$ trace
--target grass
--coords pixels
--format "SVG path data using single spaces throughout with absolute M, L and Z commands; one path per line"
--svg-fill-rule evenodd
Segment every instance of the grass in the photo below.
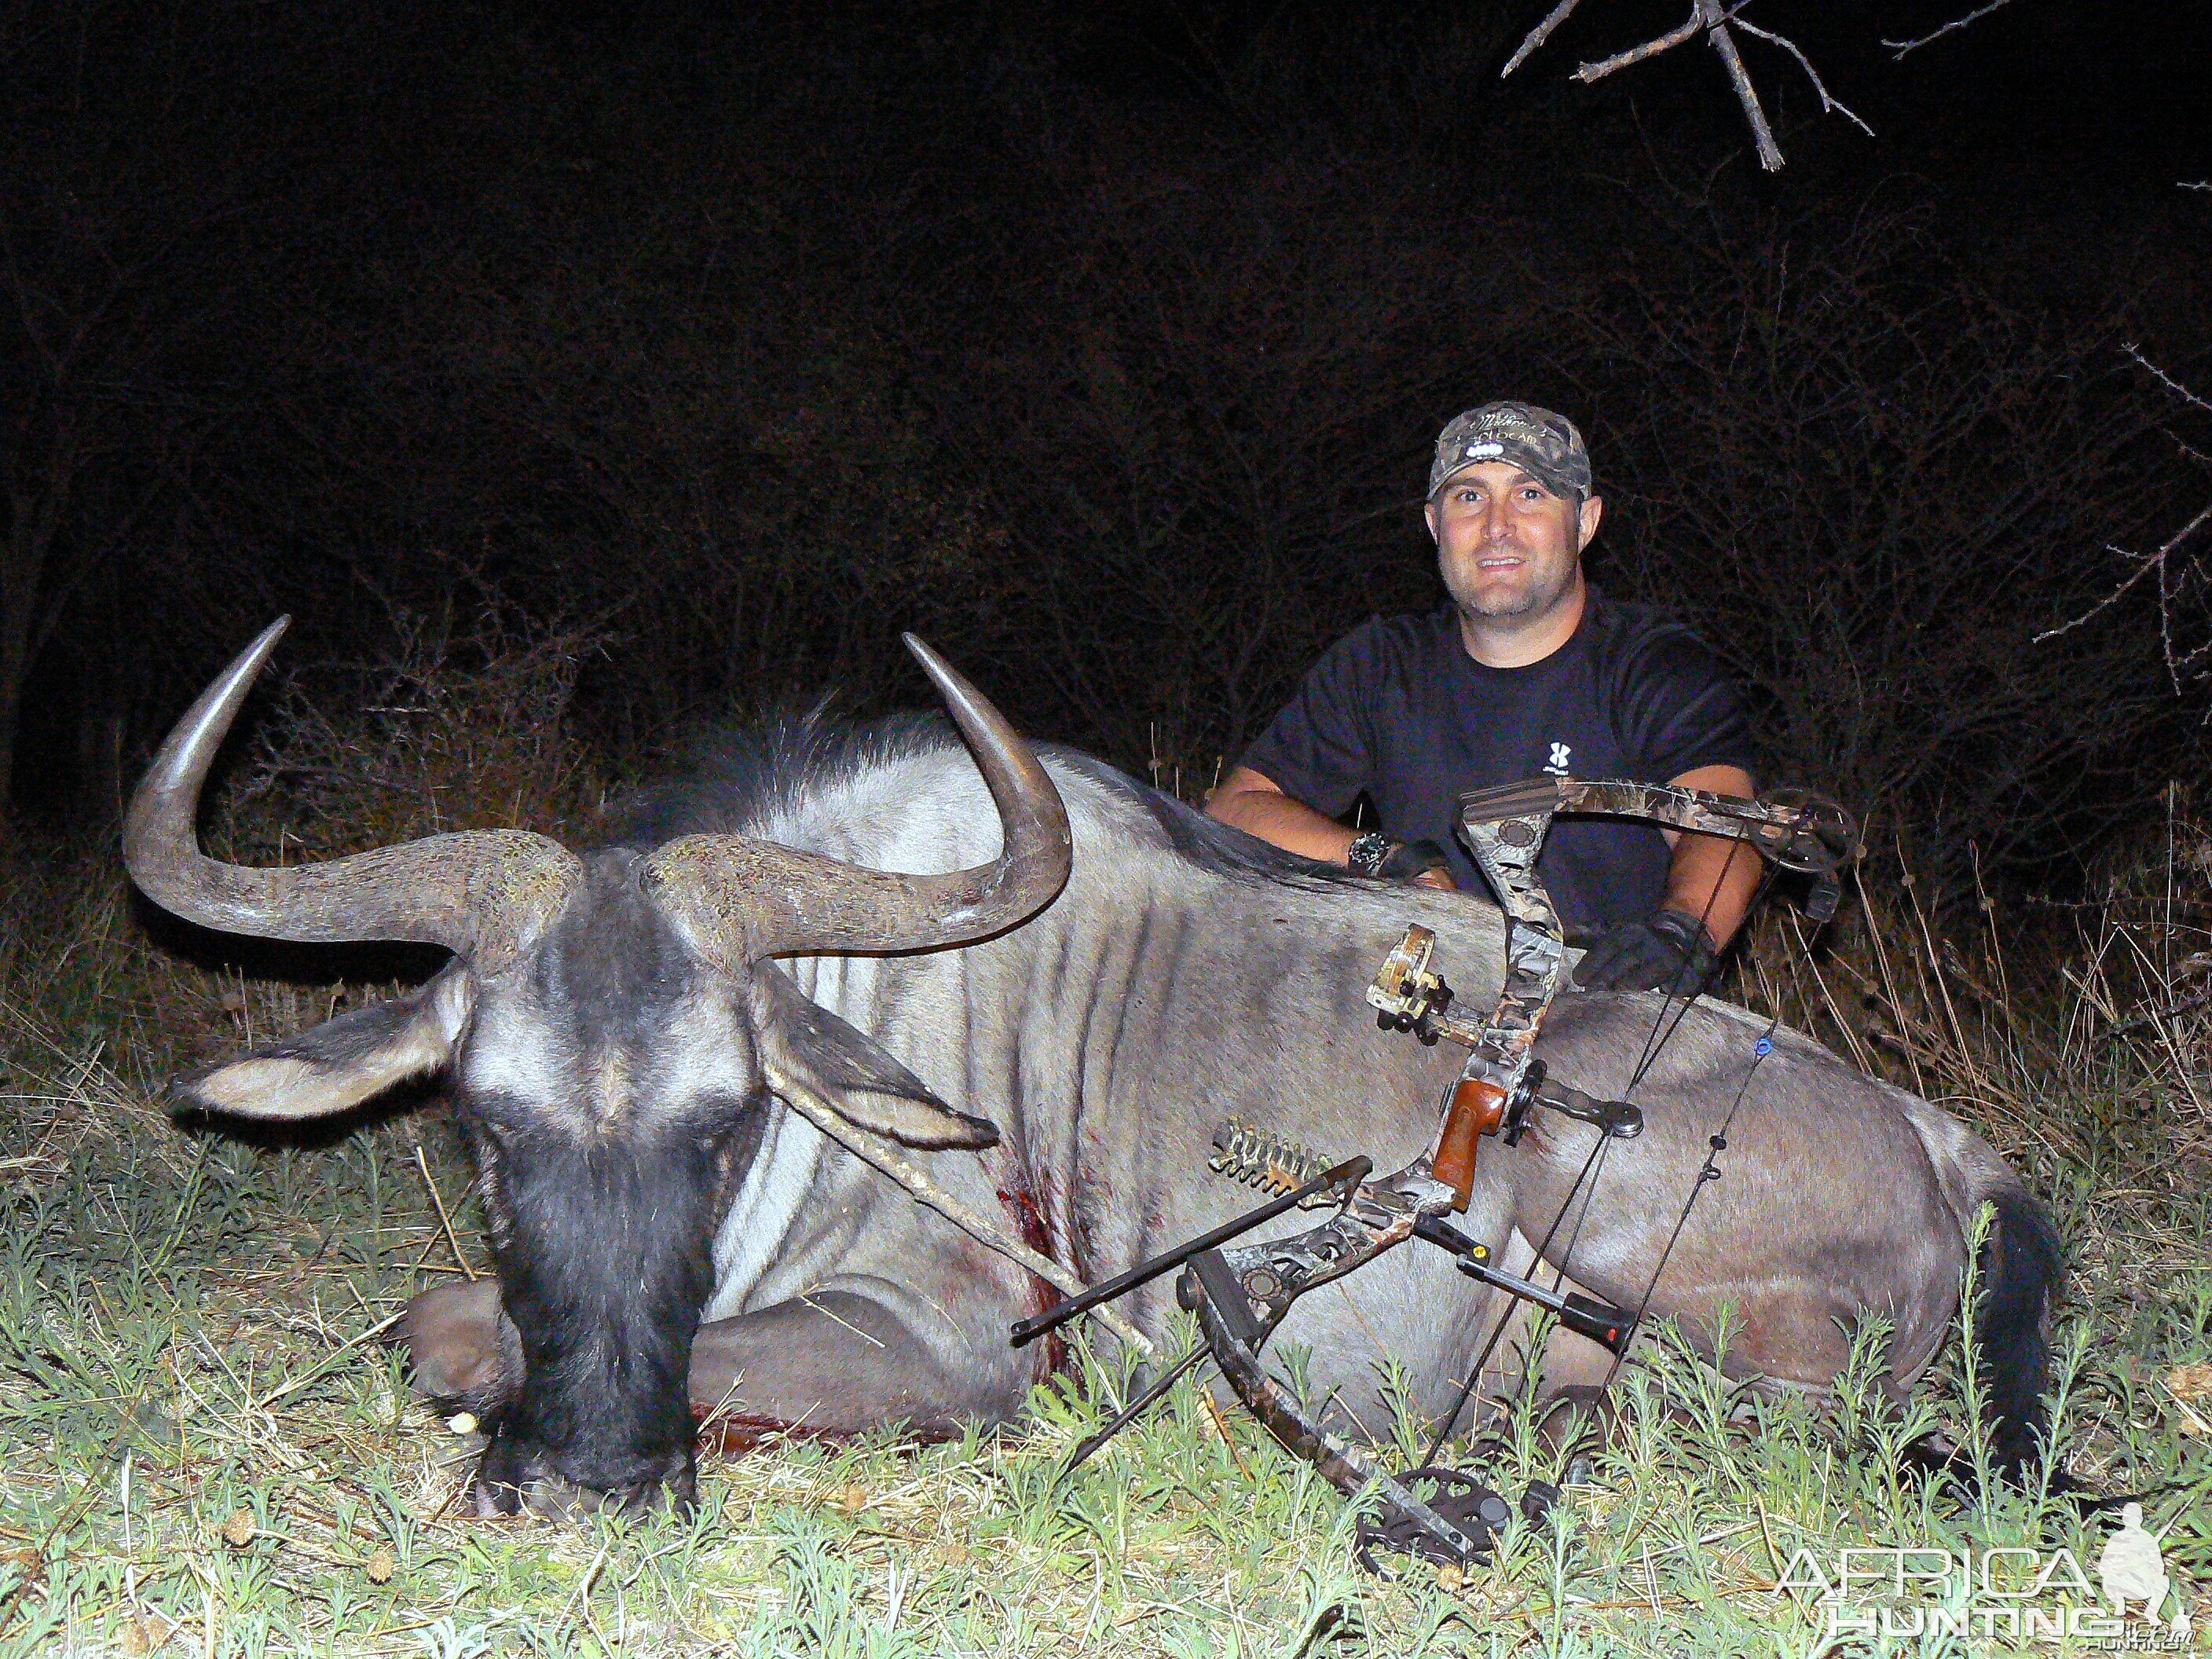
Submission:
M 1352 1565 L 1347 1507 L 1245 1418 L 1190 1382 L 1064 1484 L 1058 1465 L 1128 1384 L 1083 1354 L 1079 1372 L 1037 1391 L 1023 1429 L 942 1445 L 780 1443 L 707 1465 L 697 1516 L 555 1525 L 477 1522 L 455 1513 L 476 1443 L 417 1405 L 379 1334 L 407 1297 L 435 1278 L 482 1269 L 481 1222 L 451 1127 L 433 1100 L 306 1142 L 185 1133 L 156 1103 L 172 1070 L 325 1016 L 334 994 L 201 966 L 149 943 L 106 860 L 84 855 L 43 866 L 20 854 L 0 900 L 0 1054 L 6 1220 L 0 1263 L 0 1654 L 1811 1654 L 1832 1650 L 1820 1607 L 1778 1584 L 1800 1548 L 1826 1562 L 1844 1545 L 2067 1547 L 2091 1565 L 2110 1525 L 2032 1492 L 1968 1508 L 1899 1468 L 1897 1448 L 1926 1422 L 1972 1422 L 1963 1334 L 1900 1421 L 1876 1407 L 1877 1328 L 1830 1409 L 1732 1395 L 1665 1345 L 1625 1381 L 1623 1431 L 1544 1527 L 1513 1522 L 1495 1564 L 1463 1574 L 1421 1565 L 1384 1583 Z M 1808 969 L 1772 947 L 1757 951 L 1747 996 L 1768 999 L 1980 1122 L 2054 1203 L 2075 1262 L 2057 1328 L 2060 1443 L 2076 1473 L 2107 1490 L 2140 1490 L 2188 1595 L 2212 1577 L 2212 1264 L 2205 1256 L 2212 1027 L 2196 996 L 2204 915 L 2173 899 L 2172 848 L 2081 914 L 2053 971 L 2026 988 L 1994 935 L 1948 947 L 1899 887 L 1866 896 L 1879 922 Z M 1559 1476 L 1521 1416 L 1486 1467 L 1497 1486 Z M 1398 1424 L 1401 1462 L 1420 1425 Z

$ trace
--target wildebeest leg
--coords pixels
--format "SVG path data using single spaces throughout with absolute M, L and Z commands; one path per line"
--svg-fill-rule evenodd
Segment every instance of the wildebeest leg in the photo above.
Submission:
M 858 1431 L 901 1419 L 922 1430 L 945 1429 L 967 1418 L 1010 1418 L 1023 1398 L 1022 1379 L 1000 1379 L 998 1387 L 981 1386 L 973 1368 L 954 1369 L 883 1304 L 848 1291 L 826 1289 L 765 1310 L 702 1325 L 695 1339 L 689 1387 L 690 1403 L 701 1412 L 726 1408 L 748 1418 L 836 1431 Z M 398 1328 L 421 1392 L 446 1407 L 467 1408 L 487 1419 L 505 1401 L 521 1368 L 515 1329 L 501 1313 L 496 1279 L 437 1286 L 412 1299 Z
M 1011 1366 L 963 1364 L 916 1334 L 899 1314 L 883 1303 L 852 1291 L 825 1288 L 772 1306 L 703 1325 L 695 1339 L 689 1385 L 692 1405 L 702 1411 L 725 1408 L 742 1418 L 831 1431 L 859 1431 L 900 1420 L 923 1432 L 950 1429 L 967 1419 L 1002 1420 L 1013 1415 L 1024 1396 L 1025 1376 Z
M 1537 1399 L 1542 1412 L 1537 1430 L 1541 1443 L 1570 1468 L 1574 1460 L 1591 1457 L 1613 1443 L 1621 1426 L 1619 1401 L 1610 1386 L 1618 1369 L 1610 1351 L 1565 1328 L 1553 1327 L 1543 1354 Z M 1596 1293 L 1569 1276 L 1558 1275 L 1558 1288 L 1566 1293 L 1592 1297 Z M 1690 1423 L 1688 1413 L 1672 1403 L 1661 1404 L 1662 1415 L 1671 1423 Z M 1516 1234 L 1510 1246 L 1516 1253 L 1528 1247 Z M 1543 1283 L 1553 1283 L 1553 1273 L 1541 1274 Z M 1524 1306 L 1517 1311 L 1524 1319 L 1531 1316 Z
M 466 1407 L 483 1416 L 505 1401 L 521 1370 L 519 1340 L 514 1326 L 502 1316 L 498 1280 L 488 1278 L 464 1283 L 442 1285 L 417 1295 L 409 1304 L 398 1328 L 399 1340 L 408 1351 L 417 1389 L 444 1406 Z

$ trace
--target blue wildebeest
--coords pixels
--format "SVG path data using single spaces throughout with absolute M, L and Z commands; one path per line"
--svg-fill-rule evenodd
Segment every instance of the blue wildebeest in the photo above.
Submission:
M 498 1279 L 424 1293 L 404 1326 L 422 1386 L 476 1411 L 491 1435 L 472 1489 L 481 1512 L 693 1492 L 696 1408 L 823 1431 L 1008 1419 L 1048 1361 L 1008 1345 L 1007 1325 L 1050 1300 L 1039 1280 L 921 1207 L 788 1108 L 795 1097 L 931 1157 L 936 1182 L 1094 1281 L 1226 1217 L 1250 1196 L 1207 1170 L 1212 1130 L 1236 1114 L 1314 1146 L 1395 1168 L 1426 1145 L 1454 1060 L 1375 1028 L 1361 992 L 1409 920 L 1437 931 L 1439 964 L 1472 1000 L 1494 994 L 1504 961 L 1500 917 L 1474 897 L 1357 880 L 1279 853 L 1074 752 L 1036 757 L 974 689 L 919 647 L 968 748 L 939 721 L 787 722 L 735 744 L 705 775 L 647 796 L 611 845 L 584 855 L 522 831 L 453 834 L 302 868 L 249 870 L 204 858 L 191 826 L 206 769 L 283 624 L 249 647 L 179 725 L 135 799 L 125 838 L 131 872 L 157 902 L 206 927 L 290 940 L 410 939 L 449 946 L 451 964 L 410 997 L 352 1012 L 179 1085 L 185 1106 L 266 1120 L 340 1113 L 404 1079 L 438 1073 L 480 1168 Z M 1740 1321 L 1724 1367 L 1771 1389 L 1828 1385 L 1869 1310 L 1891 1321 L 1893 1385 L 1909 1387 L 1944 1339 L 1980 1206 L 1996 1206 L 1981 1334 L 2002 1448 L 2033 1450 L 2056 1243 L 2002 1159 L 1960 1122 L 1784 1030 L 1751 1079 L 1718 1182 L 1692 1212 L 1651 1309 L 1705 1332 L 1729 1304 Z M 1612 1151 L 1607 1184 L 1558 1267 L 1588 1292 L 1635 1306 L 1762 1028 L 1709 1001 L 1692 1009 L 1637 1091 L 1649 1127 Z M 1440 1253 L 1401 1250 L 1297 1304 L 1285 1330 L 1311 1351 L 1311 1381 L 1370 1427 L 1382 1354 L 1401 1362 L 1419 1407 L 1439 1413 L 1502 1306 L 1464 1284 Z M 1584 1125 L 1542 1113 L 1518 1146 L 1486 1147 L 1463 1227 L 1523 1272 L 1592 1146 Z M 1554 1009 L 1542 1048 L 1553 1077 L 1603 1098 L 1623 1089 L 1652 1022 L 1654 997 L 1583 994 Z M 1547 1387 L 1588 1382 L 1598 1350 L 1562 1333 L 1547 1352 Z M 1152 1334 L 1172 1314 L 1164 1279 L 1127 1304 Z

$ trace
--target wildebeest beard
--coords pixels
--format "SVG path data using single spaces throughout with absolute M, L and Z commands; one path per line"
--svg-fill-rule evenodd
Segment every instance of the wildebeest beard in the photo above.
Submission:
M 594 1500 L 564 1486 L 629 1504 L 650 1502 L 662 1492 L 685 1508 L 695 1499 L 694 1432 L 687 1388 L 693 1339 L 714 1279 L 709 1250 L 715 1221 L 758 1136 L 763 1113 L 756 1104 L 732 1122 L 726 1111 L 716 1123 L 671 1123 L 606 1139 L 538 1123 L 495 1137 L 477 1111 L 466 1111 L 483 1165 L 504 1309 L 514 1328 L 523 1375 L 487 1424 L 493 1438 L 477 1479 L 477 1505 L 486 1513 L 511 1513 L 524 1504 L 540 1510 Z

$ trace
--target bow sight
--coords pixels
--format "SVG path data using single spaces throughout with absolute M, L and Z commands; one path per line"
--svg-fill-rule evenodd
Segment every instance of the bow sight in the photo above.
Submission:
M 1246 1406 L 1287 1449 L 1309 1460 L 1346 1497 L 1379 1499 L 1379 1537 L 1431 1559 L 1462 1564 L 1487 1559 L 1498 1499 L 1444 1513 L 1413 1491 L 1414 1476 L 1392 1477 L 1322 1425 L 1296 1395 L 1263 1369 L 1258 1352 L 1300 1295 L 1347 1274 L 1413 1237 L 1445 1249 L 1469 1278 L 1554 1314 L 1559 1323 L 1620 1355 L 1643 1314 L 1545 1287 L 1492 1267 L 1491 1249 L 1445 1219 L 1468 1207 L 1480 1139 L 1492 1134 L 1513 1146 L 1538 1108 L 1591 1124 L 1606 1138 L 1632 1139 L 1644 1127 L 1639 1109 L 1548 1081 L 1534 1048 L 1543 1018 L 1561 986 L 1566 945 L 1557 916 L 1536 873 L 1537 859 L 1555 812 L 1629 817 L 1744 842 L 1771 864 L 1816 878 L 1806 911 L 1816 921 L 1833 915 L 1842 867 L 1856 853 L 1857 836 L 1851 817 L 1835 804 L 1793 792 L 1750 800 L 1674 786 L 1546 777 L 1462 795 L 1461 830 L 1508 916 L 1506 975 L 1495 1008 L 1481 1020 L 1455 1011 L 1451 988 L 1431 967 L 1433 932 L 1410 924 L 1365 993 L 1381 1026 L 1465 1047 L 1470 1054 L 1445 1101 L 1431 1149 L 1397 1172 L 1373 1179 L 1366 1157 L 1337 1163 L 1236 1119 L 1216 1130 L 1212 1169 L 1275 1195 L 1265 1204 L 1011 1328 L 1016 1346 L 1178 1267 L 1177 1303 L 1196 1316 L 1203 1343 L 1160 1376 L 1070 1457 L 1071 1469 L 1159 1397 L 1200 1358 L 1211 1356 Z M 1256 1244 L 1230 1242 L 1295 1207 L 1324 1207 L 1337 1213 L 1307 1232 Z M 1438 1471 L 1415 1472 L 1445 1489 Z

